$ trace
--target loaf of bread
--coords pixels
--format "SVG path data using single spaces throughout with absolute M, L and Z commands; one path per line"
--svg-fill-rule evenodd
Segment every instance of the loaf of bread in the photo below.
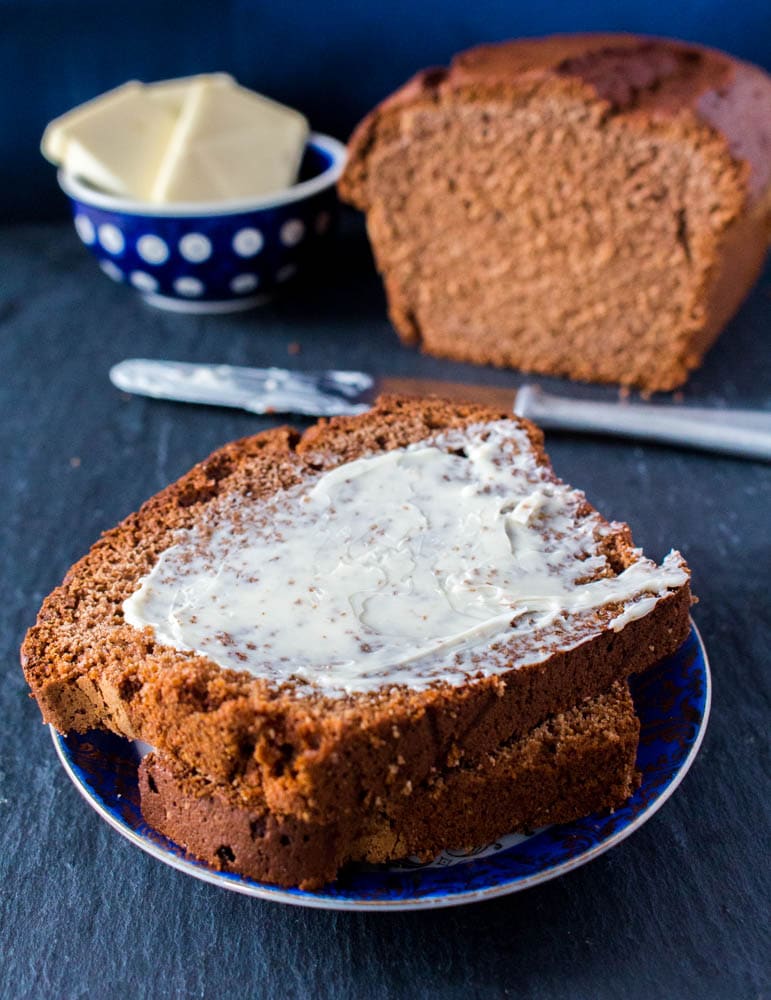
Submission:
M 153 752 L 143 758 L 139 771 L 141 810 L 147 823 L 214 868 L 238 873 L 263 882 L 313 889 L 335 879 L 341 866 L 351 861 L 384 862 L 416 856 L 428 862 L 445 849 L 468 849 L 488 843 L 507 833 L 567 822 L 620 806 L 635 789 L 638 778 L 635 765 L 639 726 L 627 685 L 619 681 L 607 692 L 551 719 L 471 767 L 452 767 L 434 774 L 403 799 L 396 813 L 388 815 L 375 808 L 330 823 L 308 822 L 292 815 L 276 816 L 261 802 L 244 803 L 230 782 L 211 782 L 173 759 Z
M 684 382 L 741 303 L 761 269 L 771 228 L 771 79 L 762 70 L 718 52 L 690 44 L 624 35 L 568 35 L 482 46 L 456 56 L 449 68 L 423 71 L 371 112 L 357 128 L 349 144 L 349 161 L 339 185 L 342 198 L 364 211 L 377 265 L 384 279 L 392 321 L 402 339 L 438 356 L 596 382 L 620 383 L 648 390 L 670 390 Z
M 672 552 L 659 566 L 634 549 L 627 525 L 606 522 L 579 492 L 559 482 L 548 463 L 539 430 L 525 420 L 479 406 L 390 397 L 362 416 L 321 421 L 301 435 L 284 427 L 224 446 L 101 538 L 45 602 L 22 647 L 23 666 L 45 720 L 61 731 L 103 728 L 149 744 L 184 770 L 216 785 L 228 784 L 239 801 L 308 823 L 344 822 L 367 809 L 394 816 L 417 787 L 449 767 L 473 767 L 505 744 L 673 652 L 689 633 L 689 573 L 680 555 Z

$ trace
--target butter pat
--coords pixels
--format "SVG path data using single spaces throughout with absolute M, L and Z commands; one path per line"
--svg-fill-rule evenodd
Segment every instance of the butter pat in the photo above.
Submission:
M 125 96 L 139 92 L 142 85 L 136 81 L 130 81 L 83 104 L 50 122 L 44 132 L 41 144 L 41 152 L 51 163 L 60 164 L 64 160 L 68 135 L 77 128 L 79 124 L 85 124 L 88 120 L 97 116 L 106 108 L 109 115 L 109 108 L 119 107 Z
M 175 124 L 175 115 L 161 102 L 147 100 L 142 84 L 130 82 L 75 109 L 50 123 L 43 136 L 42 151 L 49 160 L 62 163 L 68 171 L 107 191 L 142 200 L 149 199 L 163 156 Z
M 282 189 L 295 183 L 309 132 L 308 122 L 300 113 L 239 86 L 205 78 L 192 83 L 163 157 L 149 197 L 156 202 L 190 202 L 251 197 Z
M 298 112 L 240 86 L 227 73 L 213 73 L 163 81 L 147 85 L 132 81 L 80 106 L 48 124 L 40 146 L 45 157 L 99 189 L 137 200 L 156 203 L 221 201 L 262 196 L 292 185 L 297 179 L 309 131 L 308 121 Z
M 164 106 L 176 119 L 180 114 L 187 98 L 193 86 L 203 84 L 212 87 L 234 86 L 236 80 L 228 73 L 214 73 L 212 74 L 201 74 L 185 77 L 155 82 L 144 86 L 144 91 L 147 98 Z

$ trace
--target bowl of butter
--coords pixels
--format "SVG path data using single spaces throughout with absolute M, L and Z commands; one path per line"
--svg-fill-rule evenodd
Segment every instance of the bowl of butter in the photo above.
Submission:
M 59 166 L 58 181 L 71 203 L 76 231 L 110 279 L 132 286 L 151 305 L 183 312 L 208 313 L 238 311 L 260 304 L 314 263 L 334 229 L 338 204 L 334 187 L 345 163 L 345 147 L 332 137 L 312 132 L 301 113 L 238 85 L 230 75 L 217 73 L 147 84 L 131 81 L 51 121 L 41 141 L 44 155 Z

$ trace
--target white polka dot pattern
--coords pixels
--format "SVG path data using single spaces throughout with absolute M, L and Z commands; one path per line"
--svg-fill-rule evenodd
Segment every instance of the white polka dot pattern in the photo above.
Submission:
M 305 234 L 305 227 L 303 222 L 298 219 L 289 219 L 281 226 L 280 233 L 281 242 L 288 247 L 293 247 L 300 243 Z
M 120 230 L 114 225 L 106 222 L 98 227 L 98 234 L 99 242 L 106 251 L 113 254 L 118 254 L 122 252 L 125 246 L 124 237 Z
M 260 231 L 255 228 L 243 228 L 237 232 L 233 238 L 232 245 L 235 253 L 242 257 L 246 258 L 254 256 L 259 253 L 264 244 L 264 239 Z
M 205 261 L 211 256 L 212 250 L 212 244 L 208 237 L 199 233 L 188 233 L 179 240 L 179 251 L 182 257 L 189 262 L 194 263 L 199 263 Z
M 244 308 L 260 293 L 291 281 L 302 268 L 305 251 L 322 244 L 319 238 L 331 230 L 335 213 L 322 203 L 315 206 L 286 206 L 280 213 L 264 215 L 245 213 L 215 221 L 193 217 L 173 219 L 147 217 L 134 219 L 124 227 L 122 220 L 103 214 L 101 223 L 79 205 L 74 212 L 74 226 L 82 242 L 95 250 L 105 273 L 116 282 L 124 282 L 155 302 L 159 297 L 189 301 L 188 311 L 205 311 L 208 303 L 219 305 L 229 300 L 235 308 Z
M 169 256 L 169 249 L 165 241 L 159 236 L 152 234 L 147 234 L 140 237 L 137 242 L 136 247 L 138 255 L 147 263 L 153 265 L 159 265 L 165 262 Z
M 87 215 L 79 214 L 74 217 L 74 223 L 77 233 L 81 240 L 86 245 L 91 245 L 95 242 L 96 236 L 96 232 L 93 223 Z
M 188 276 L 184 276 L 175 280 L 173 286 L 175 291 L 179 294 L 186 297 L 196 297 L 202 295 L 204 291 L 204 286 L 202 281 L 194 277 Z
M 259 283 L 258 275 L 252 274 L 244 273 L 236 276 L 232 279 L 229 286 L 232 291 L 237 294 L 241 294 L 249 292 L 257 288 Z
M 101 260 L 99 263 L 101 270 L 114 281 L 119 282 L 123 280 L 123 273 L 112 261 L 106 260 Z
M 132 271 L 128 279 L 132 285 L 141 291 L 148 292 L 155 292 L 158 287 L 158 281 L 148 273 L 139 271 Z

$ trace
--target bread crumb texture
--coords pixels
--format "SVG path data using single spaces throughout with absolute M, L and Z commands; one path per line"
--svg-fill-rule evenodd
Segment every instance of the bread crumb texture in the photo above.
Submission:
M 456 56 L 449 68 L 423 71 L 370 113 L 353 133 L 340 196 L 366 212 L 368 232 L 387 293 L 390 316 L 402 340 L 438 356 L 596 382 L 618 383 L 648 390 L 671 390 L 684 382 L 738 307 L 760 272 L 771 228 L 771 78 L 759 68 L 697 45 L 626 35 L 576 35 L 481 46 Z
M 539 662 L 474 679 L 460 685 L 438 684 L 420 691 L 404 686 L 385 687 L 373 692 L 329 696 L 290 681 L 276 685 L 246 672 L 223 669 L 205 657 L 156 643 L 152 629 L 136 630 L 123 621 L 122 605 L 180 530 L 199 524 L 235 497 L 255 503 L 348 461 L 422 441 L 446 429 L 506 419 L 524 431 L 535 462 L 549 470 L 540 431 L 528 422 L 490 409 L 429 399 L 383 398 L 364 416 L 321 420 L 302 435 L 285 426 L 224 446 L 101 538 L 46 600 L 21 649 L 25 673 L 45 720 L 63 732 L 101 728 L 150 744 L 165 759 L 211 783 L 228 786 L 240 804 L 315 823 L 346 823 L 361 813 L 362 803 L 378 803 L 383 814 L 414 800 L 431 776 L 453 768 L 472 768 L 539 725 L 675 651 L 689 631 L 690 590 L 687 583 L 661 598 L 648 614 L 615 632 L 606 627 L 609 612 L 597 612 L 596 626 L 587 638 Z M 639 558 L 626 524 L 605 524 L 597 545 L 616 574 Z

